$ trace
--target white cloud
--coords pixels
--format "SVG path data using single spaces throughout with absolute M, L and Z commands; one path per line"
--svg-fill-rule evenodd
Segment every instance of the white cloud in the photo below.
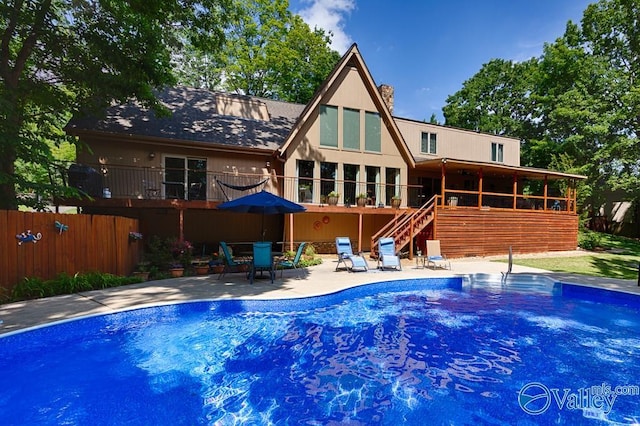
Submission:
M 344 25 L 344 19 L 356 6 L 356 0 L 305 0 L 309 6 L 297 12 L 312 29 L 316 27 L 332 33 L 331 42 L 331 47 L 341 54 L 345 53 L 352 43 L 350 36 L 345 32 Z

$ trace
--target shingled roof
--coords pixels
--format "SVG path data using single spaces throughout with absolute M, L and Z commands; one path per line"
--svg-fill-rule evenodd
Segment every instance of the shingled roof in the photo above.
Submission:
M 132 136 L 139 138 L 164 138 L 174 142 L 178 141 L 208 143 L 230 147 L 253 148 L 269 150 L 276 150 L 283 142 L 303 109 L 304 105 L 289 103 L 254 97 L 186 87 L 166 88 L 157 95 L 158 100 L 172 112 L 169 117 L 159 117 L 151 110 L 143 107 L 137 102 L 131 102 L 124 105 L 114 105 L 107 109 L 105 117 L 74 119 L 67 125 L 67 131 L 72 134 L 103 133 Z

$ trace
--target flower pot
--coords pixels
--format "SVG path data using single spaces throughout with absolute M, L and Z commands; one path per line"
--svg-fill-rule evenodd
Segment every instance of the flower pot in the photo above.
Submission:
M 357 205 L 358 207 L 362 207 L 366 206 L 367 203 L 367 199 L 365 198 L 357 198 Z
M 213 268 L 213 272 L 216 274 L 221 274 L 224 270 L 224 265 L 220 264 L 219 265 L 215 265 Z
M 336 196 L 329 196 L 328 198 L 327 196 L 327 201 L 328 205 L 334 206 L 337 205 L 338 201 L 338 197 Z
M 182 277 L 184 274 L 184 268 L 170 268 L 169 271 L 172 277 L 176 278 L 178 277 Z
M 399 208 L 401 204 L 401 199 L 397 199 L 393 198 L 395 199 L 391 199 L 391 206 L 394 208 Z
M 147 281 L 149 277 L 149 272 L 138 271 L 134 271 L 133 274 L 133 276 L 138 277 L 142 279 L 142 281 Z
M 249 270 L 249 264 L 239 264 L 238 267 L 238 271 L 241 272 L 248 272 Z
M 209 273 L 209 265 L 199 265 L 195 266 L 196 275 L 205 275 Z

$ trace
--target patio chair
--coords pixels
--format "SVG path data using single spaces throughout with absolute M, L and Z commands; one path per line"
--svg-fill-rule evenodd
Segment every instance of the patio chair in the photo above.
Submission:
M 271 242 L 255 242 L 253 245 L 253 257 L 251 265 L 251 270 L 249 274 L 250 282 L 252 285 L 256 271 L 260 270 L 261 271 L 268 270 L 272 284 L 273 282 L 275 273 L 273 256 L 272 253 Z
M 451 265 L 447 258 L 441 253 L 440 244 L 440 240 L 426 240 L 426 267 L 433 269 L 439 268 L 446 269 L 451 269 Z
M 291 260 L 284 259 L 279 261 L 275 267 L 281 269 L 281 277 L 282 279 L 284 269 L 302 270 L 302 268 L 299 268 L 302 253 L 303 253 L 306 242 L 302 242 L 299 246 L 296 252 L 295 257 Z
M 354 254 L 351 245 L 350 239 L 347 237 L 336 237 L 336 248 L 338 256 L 338 263 L 335 270 L 338 271 L 342 263 L 346 269 L 351 272 L 356 272 L 357 270 L 364 271 L 368 271 L 368 264 L 363 256 Z M 350 261 L 351 266 L 347 265 L 347 261 Z
M 245 272 L 240 270 L 242 265 L 247 265 L 250 263 L 247 261 L 236 261 L 231 254 L 231 251 L 225 242 L 221 241 L 220 246 L 223 252 L 224 262 L 224 268 L 217 278 L 220 279 L 229 272 Z
M 401 264 L 399 256 L 397 256 L 395 248 L 395 240 L 391 237 L 384 237 L 379 239 L 378 244 L 378 269 L 392 268 L 396 270 L 401 270 Z

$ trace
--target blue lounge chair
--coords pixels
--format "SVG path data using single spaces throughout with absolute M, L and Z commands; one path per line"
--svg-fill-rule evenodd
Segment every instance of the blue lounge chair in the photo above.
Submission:
M 285 260 L 287 259 L 282 260 L 277 263 L 276 268 L 279 268 L 281 271 L 281 277 L 282 279 L 284 269 L 291 269 L 298 270 L 300 265 L 300 261 L 302 253 L 303 253 L 306 242 L 302 242 L 299 246 L 296 253 L 294 258 L 291 260 Z
M 384 237 L 379 239 L 378 244 L 378 268 L 384 269 L 388 268 L 392 268 L 396 270 L 401 270 L 401 264 L 399 256 L 396 255 L 395 242 L 393 238 L 389 237 Z
M 253 259 L 251 264 L 250 279 L 250 283 L 253 284 L 256 271 L 260 270 L 261 271 L 267 270 L 270 275 L 271 283 L 273 283 L 275 274 L 274 263 L 271 246 L 271 242 L 257 242 L 253 244 Z
M 231 254 L 229 248 L 225 242 L 220 242 L 220 246 L 223 251 L 224 259 L 224 267 L 223 271 L 219 274 L 218 279 L 222 278 L 226 273 L 231 272 L 238 272 L 240 265 L 246 265 L 250 262 L 246 261 L 235 261 Z
M 338 256 L 338 263 L 335 270 L 338 271 L 342 263 L 348 271 L 354 272 L 358 270 L 363 271 L 368 271 L 368 264 L 363 256 L 354 254 L 351 245 L 350 239 L 347 237 L 336 237 L 336 248 Z M 350 266 L 347 263 L 349 260 Z
M 426 240 L 426 257 L 427 267 L 434 269 L 436 268 L 451 269 L 451 265 L 446 256 L 442 255 L 440 247 L 440 240 Z

